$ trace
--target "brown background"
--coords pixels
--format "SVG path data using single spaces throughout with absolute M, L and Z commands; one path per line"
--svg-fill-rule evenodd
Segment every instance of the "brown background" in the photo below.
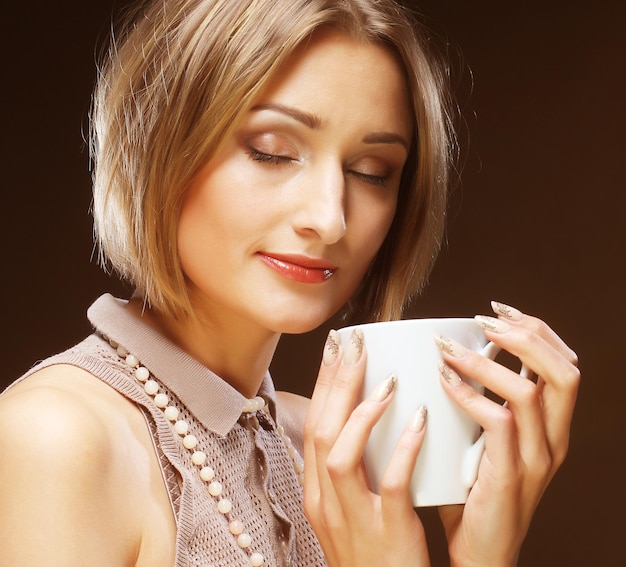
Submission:
M 446 38 L 467 127 L 462 136 L 465 161 L 461 186 L 455 190 L 449 217 L 448 243 L 439 260 L 426 295 L 414 303 L 410 316 L 470 315 L 489 312 L 489 299 L 497 299 L 546 318 L 579 353 L 583 377 L 569 458 L 543 499 L 521 556 L 521 566 L 620 566 L 626 564 L 623 511 L 626 501 L 624 457 L 626 378 L 621 358 L 625 310 L 623 297 L 626 194 L 624 181 L 626 114 L 624 107 L 626 43 L 626 3 L 616 0 L 503 3 L 492 0 L 425 0 L 419 4 L 430 27 Z M 90 330 L 83 315 L 87 305 L 104 290 L 127 295 L 127 290 L 101 272 L 91 259 L 90 189 L 86 150 L 82 138 L 94 74 L 94 44 L 107 33 L 113 0 L 49 2 L 12 3 L 4 9 L 2 43 L 2 199 L 0 225 L 3 258 L 1 384 L 9 383 L 37 360 L 73 344 Z M 272 369 L 279 386 L 308 394 L 311 390 L 325 329 L 305 337 L 285 337 Z M 444 565 L 440 533 L 432 541 L 434 566 Z M 426 522 L 435 525 L 432 513 L 426 512 Z

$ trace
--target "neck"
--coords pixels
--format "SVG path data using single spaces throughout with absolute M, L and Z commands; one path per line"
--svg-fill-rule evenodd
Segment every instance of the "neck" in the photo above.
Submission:
M 231 316 L 227 321 L 220 321 L 215 317 L 210 319 L 193 318 L 178 320 L 151 309 L 145 308 L 141 301 L 134 298 L 129 301 L 127 308 L 134 315 L 161 333 L 176 345 L 231 385 L 243 395 L 250 398 L 256 395 L 274 354 L 280 334 L 254 327 Z

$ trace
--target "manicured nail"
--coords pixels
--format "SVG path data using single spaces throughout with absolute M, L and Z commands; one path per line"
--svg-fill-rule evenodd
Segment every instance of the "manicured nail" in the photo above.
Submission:
M 364 341 L 363 332 L 359 329 L 354 329 L 351 334 L 344 358 L 344 363 L 350 365 L 356 364 L 360 358 L 363 350 Z
M 439 371 L 442 377 L 451 385 L 455 387 L 462 384 L 462 380 L 458 374 L 454 370 L 444 363 L 440 361 L 439 366 Z
M 330 330 L 330 331 L 327 337 L 323 352 L 323 364 L 329 366 L 333 364 L 336 360 L 339 353 L 341 347 L 340 343 L 340 339 L 338 333 L 334 330 Z
M 456 357 L 462 357 L 467 353 L 468 349 L 456 341 L 448 337 L 440 335 L 436 335 L 434 339 L 439 348 L 446 353 L 451 356 Z
M 428 414 L 427 406 L 421 405 L 418 409 L 414 415 L 408 427 L 411 431 L 416 432 L 420 432 L 424 428 Z
M 504 321 L 493 317 L 477 315 L 475 316 L 475 320 L 480 326 L 489 331 L 496 333 L 505 333 L 511 329 L 510 325 Z
M 388 398 L 395 389 L 397 382 L 397 377 L 393 374 L 379 384 L 371 396 L 371 399 L 378 402 L 381 402 Z
M 522 312 L 521 312 L 515 308 L 499 302 L 491 301 L 491 307 L 495 313 L 513 321 L 518 321 L 522 320 L 523 316 Z

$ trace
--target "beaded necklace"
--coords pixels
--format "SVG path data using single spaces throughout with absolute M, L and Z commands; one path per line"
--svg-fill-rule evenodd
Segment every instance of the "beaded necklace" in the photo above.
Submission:
M 212 496 L 216 504 L 217 511 L 225 517 L 228 522 L 228 529 L 236 540 L 238 546 L 247 552 L 249 565 L 253 567 L 260 567 L 266 564 L 264 556 L 260 553 L 253 551 L 252 538 L 245 530 L 242 522 L 232 516 L 232 502 L 222 495 L 223 485 L 215 477 L 215 471 L 207 462 L 207 454 L 198 447 L 198 440 L 189 430 L 189 425 L 184 419 L 179 419 L 180 411 L 163 391 L 163 387 L 137 357 L 130 353 L 122 346 L 108 338 L 104 337 L 128 367 L 133 369 L 135 379 L 142 384 L 144 390 L 152 399 L 155 405 L 172 425 L 173 429 L 181 439 L 182 445 L 191 455 L 191 461 L 197 468 L 199 476 L 206 484 L 208 493 Z M 277 425 L 276 430 L 280 436 L 292 461 L 295 472 L 302 486 L 304 478 L 304 462 L 291 440 L 286 434 L 282 426 Z M 266 400 L 260 396 L 246 400 L 241 416 L 252 417 L 260 412 L 269 415 Z

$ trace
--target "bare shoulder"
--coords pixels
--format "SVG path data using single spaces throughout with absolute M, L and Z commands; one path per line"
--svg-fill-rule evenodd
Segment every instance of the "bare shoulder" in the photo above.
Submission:
M 132 506 L 142 498 L 140 484 L 134 482 L 133 467 L 146 467 L 145 429 L 140 412 L 119 394 L 86 371 L 69 365 L 55 365 L 40 371 L 17 384 L 0 397 L 0 488 L 2 510 L 0 517 L 0 548 L 7 563 L 14 566 L 31 565 L 134 565 L 141 542 L 141 524 Z
M 129 415 L 123 397 L 89 373 L 77 367 L 62 364 L 51 366 L 35 373 L 0 396 L 0 441 L 3 447 L 21 458 L 14 460 L 13 466 L 25 465 L 24 459 L 44 460 L 50 470 L 62 465 L 66 472 L 83 473 L 104 463 L 111 463 L 117 446 L 112 435 L 113 427 L 120 423 L 119 412 L 127 419 Z
M 310 399 L 306 397 L 280 390 L 277 394 L 277 414 L 278 420 L 292 440 L 298 450 L 302 455 L 303 447 L 303 432 L 305 419 L 310 403 Z
M 110 459 L 109 449 L 106 445 L 107 436 L 102 421 L 102 411 L 94 407 L 95 379 L 86 372 L 70 365 L 57 365 L 42 370 L 16 385 L 0 397 L 0 438 L 3 448 L 11 450 L 10 454 L 18 456 L 20 460 L 13 460 L 13 466 L 17 466 L 28 458 L 46 459 L 47 466 L 54 468 L 58 461 L 65 463 L 69 452 L 76 451 L 77 447 L 93 446 L 99 449 L 98 460 Z M 91 466 L 83 459 L 74 463 L 72 459 L 69 464 Z

